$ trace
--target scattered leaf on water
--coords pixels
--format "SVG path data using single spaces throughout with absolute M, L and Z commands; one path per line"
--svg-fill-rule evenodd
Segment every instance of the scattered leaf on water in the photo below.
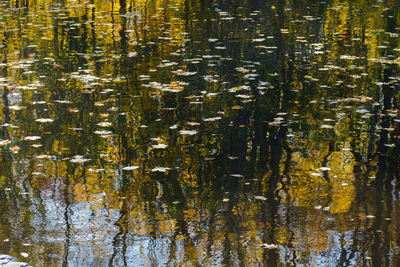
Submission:
M 9 140 L 0 140 L 0 146 L 3 146 L 11 143 L 11 141 Z
M 331 129 L 334 127 L 330 125 L 321 125 L 320 128 L 325 129 Z
M 198 133 L 197 131 L 193 130 L 181 130 L 178 132 L 182 135 L 194 135 Z
M 23 139 L 26 141 L 33 141 L 41 139 L 41 137 L 39 136 L 27 136 Z
M 36 158 L 39 159 L 48 159 L 52 157 L 50 155 L 42 154 L 41 155 L 37 155 Z
M 332 169 L 328 167 L 321 167 L 316 170 L 320 171 L 331 171 Z
M 70 158 L 70 162 L 75 163 L 83 163 L 91 160 L 89 159 L 87 159 L 80 155 L 75 155 L 71 160 Z
M 125 166 L 127 167 L 123 167 L 122 170 L 126 170 L 127 171 L 131 170 L 135 170 L 139 168 L 139 166 Z
M 244 108 L 241 106 L 233 106 L 232 109 L 237 110 Z
M 278 249 L 278 246 L 274 244 L 270 244 L 264 243 L 265 244 L 261 244 L 260 246 L 265 249 Z
M 157 149 L 163 149 L 167 147 L 168 147 L 168 145 L 160 143 L 161 144 L 152 145 L 152 148 Z
M 37 148 L 43 146 L 42 144 L 33 144 L 30 146 Z
M 156 167 L 150 170 L 153 172 L 165 172 L 171 169 L 167 167 Z
M 310 175 L 315 176 L 319 176 L 320 177 L 324 175 L 321 173 L 312 172 Z
M 103 122 L 96 124 L 101 127 L 109 127 L 113 124 L 109 122 Z
M 53 119 L 47 118 L 42 118 L 34 120 L 37 122 L 44 123 L 49 123 L 55 121 Z
M 13 153 L 17 154 L 19 152 L 20 148 L 19 146 L 14 146 L 9 149 L 11 149 Z

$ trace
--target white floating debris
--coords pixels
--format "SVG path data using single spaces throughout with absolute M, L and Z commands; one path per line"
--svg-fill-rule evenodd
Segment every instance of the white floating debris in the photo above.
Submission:
M 230 174 L 231 177 L 241 178 L 245 177 L 241 174 Z
M 70 162 L 75 163 L 83 163 L 91 160 L 89 159 L 83 158 L 83 156 L 79 155 L 75 155 L 70 161 Z
M 161 144 L 152 145 L 152 148 L 157 149 L 166 149 L 164 148 L 168 147 L 168 145 L 160 143 Z
M 321 167 L 316 170 L 320 171 L 331 171 L 332 169 L 328 167 Z
M 96 131 L 94 132 L 95 134 L 103 136 L 110 135 L 113 133 L 110 131 L 102 130 L 104 131 Z
M 137 56 L 137 52 L 130 52 L 130 54 L 129 52 L 127 56 L 130 57 L 136 57 Z
M 40 118 L 35 120 L 36 122 L 45 123 L 49 123 L 55 121 L 53 119 L 47 118 Z
M 15 105 L 11 106 L 9 106 L 9 109 L 12 110 L 21 110 L 23 107 Z
M 314 173 L 309 174 L 313 176 L 318 176 L 319 177 L 324 176 L 322 175 L 324 174 L 320 173 L 312 172 Z
M 182 135 L 193 135 L 197 134 L 197 131 L 193 130 L 182 130 L 178 132 Z
M 222 117 L 213 117 L 209 118 L 205 118 L 202 120 L 208 122 L 211 121 L 216 121 L 222 119 Z
M 268 199 L 263 196 L 254 196 L 255 199 L 264 201 Z
M 150 170 L 153 172 L 165 172 L 171 169 L 167 167 L 156 167 Z
M 123 167 L 122 170 L 135 170 L 139 168 L 139 166 L 125 166 L 127 167 Z
M 109 127 L 113 124 L 109 122 L 101 122 L 97 124 L 98 126 L 103 127 Z
M 274 244 L 269 244 L 265 243 L 260 245 L 262 248 L 269 249 L 278 249 L 278 246 Z
M 0 140 L 0 146 L 3 146 L 11 143 L 11 141 L 9 140 Z
M 39 136 L 27 136 L 23 139 L 26 141 L 34 141 L 40 139 L 42 138 Z

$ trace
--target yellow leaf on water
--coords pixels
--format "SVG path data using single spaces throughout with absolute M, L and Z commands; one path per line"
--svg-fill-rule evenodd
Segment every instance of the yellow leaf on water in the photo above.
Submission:
M 233 106 L 232 109 L 237 110 L 244 108 L 241 106 Z
M 20 148 L 19 146 L 14 146 L 9 149 L 11 149 L 13 153 L 18 153 L 18 152 Z

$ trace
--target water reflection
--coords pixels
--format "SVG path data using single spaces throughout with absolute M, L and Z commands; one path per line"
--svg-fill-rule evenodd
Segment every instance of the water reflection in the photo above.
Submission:
M 78 1 L 53 2 L 2 1 L 0 12 L 1 97 L 0 159 L 0 205 L 3 211 L 0 221 L 0 251 L 21 258 L 35 266 L 51 264 L 66 266 L 118 266 L 209 265 L 244 266 L 263 265 L 370 266 L 398 265 L 399 138 L 398 87 L 398 2 L 336 1 L 167 1 Z

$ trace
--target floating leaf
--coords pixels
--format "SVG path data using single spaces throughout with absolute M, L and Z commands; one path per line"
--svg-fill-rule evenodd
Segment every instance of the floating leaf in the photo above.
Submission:
M 156 167 L 150 170 L 153 172 L 165 172 L 171 169 L 167 167 Z
M 75 163 L 82 163 L 86 162 L 91 160 L 89 159 L 87 159 L 80 155 L 75 155 L 70 161 L 70 162 Z
M 197 131 L 193 130 L 181 130 L 178 132 L 182 135 L 194 135 L 198 133 Z
M 230 174 L 231 177 L 241 178 L 245 177 L 241 174 Z
M 11 141 L 9 140 L 0 140 L 0 146 L 3 146 L 11 143 Z
M 9 149 L 11 149 L 13 153 L 17 154 L 19 152 L 20 148 L 19 146 L 14 146 Z
M 109 122 L 103 122 L 96 124 L 101 127 L 109 127 L 113 124 Z
M 321 173 L 317 173 L 313 172 L 309 175 L 322 177 L 324 175 Z
M 125 166 L 127 167 L 123 167 L 122 170 L 126 170 L 127 171 L 131 170 L 135 170 L 141 167 L 137 166 Z
M 213 121 L 216 121 L 222 119 L 222 117 L 213 117 L 209 118 L 204 118 L 203 121 L 209 122 Z
M 321 167 L 316 170 L 320 171 L 331 171 L 332 169 L 328 167 Z
M 39 136 L 27 136 L 23 139 L 26 141 L 34 141 L 40 139 L 42 138 Z
M 160 143 L 161 144 L 152 145 L 152 148 L 157 149 L 163 149 L 167 147 L 168 147 L 168 145 Z
M 42 154 L 41 155 L 37 155 L 36 158 L 39 159 L 49 159 L 52 157 L 50 155 Z
M 42 118 L 34 120 L 37 122 L 44 123 L 54 122 L 53 121 L 55 120 L 48 118 Z
M 233 106 L 232 109 L 237 110 L 244 108 L 241 106 Z
M 331 129 L 334 127 L 330 125 L 321 125 L 320 128 L 325 129 Z
M 278 249 L 278 246 L 274 244 L 269 244 L 265 243 L 260 245 L 262 248 L 269 249 Z

